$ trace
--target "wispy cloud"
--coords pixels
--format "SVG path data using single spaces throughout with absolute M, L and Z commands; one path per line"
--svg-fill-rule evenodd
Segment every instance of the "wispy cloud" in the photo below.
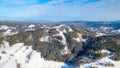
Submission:
M 77 4 L 82 5 L 91 3 L 100 1 L 102 0 L 60 0 L 58 1 L 56 0 L 54 4 L 55 5 L 68 4 Z
M 57 21 L 74 20 L 111 20 L 120 19 L 120 0 L 45 0 L 47 1 L 41 0 L 0 0 L 1 1 L 3 2 L 0 2 L 0 16 L 1 15 L 0 19 L 7 18 L 14 19 L 18 19 L 35 20 L 50 20 Z M 4 6 L 2 5 L 1 4 L 4 4 Z

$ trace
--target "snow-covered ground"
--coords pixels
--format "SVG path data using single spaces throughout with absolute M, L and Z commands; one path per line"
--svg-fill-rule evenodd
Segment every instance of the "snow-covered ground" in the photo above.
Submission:
M 36 51 L 32 49 L 32 46 L 24 46 L 24 43 L 18 43 L 11 46 L 9 46 L 9 43 L 4 41 L 4 45 L 3 43 L 2 47 L 0 47 L 0 58 L 1 56 L 0 63 L 0 68 L 8 68 L 12 67 L 13 68 L 17 68 L 18 66 L 22 68 L 60 68 L 64 66 L 66 67 L 65 63 L 63 62 L 48 61 L 41 57 L 41 56 L 40 52 L 36 52 Z
M 96 32 L 96 37 L 105 35 L 106 34 L 102 33 Z
M 76 38 L 72 38 L 75 40 L 79 42 L 84 42 L 88 39 L 83 39 L 81 34 L 80 33 L 76 34 L 79 36 Z
M 39 39 L 41 42 L 49 42 L 49 36 L 46 36 Z
M 100 59 L 97 61 L 90 63 L 84 64 L 82 65 L 81 63 L 80 68 L 89 68 L 93 67 L 98 68 L 119 68 L 120 64 L 120 61 L 115 61 L 112 59 L 110 58 L 114 56 L 108 56 L 106 57 L 105 57 L 101 59 Z M 108 54 L 112 53 L 109 51 L 104 49 L 99 51 L 101 53 Z
M 2 25 L 1 27 L 0 25 L 0 30 L 4 30 L 11 29 L 16 29 L 16 27 L 10 27 L 6 25 Z
M 1 56 L 0 63 L 0 68 L 8 68 L 12 67 L 13 68 L 17 68 L 19 66 L 22 68 L 61 68 L 65 66 L 65 68 L 73 68 L 71 67 L 67 67 L 64 62 L 58 62 L 52 61 L 48 61 L 41 57 L 41 56 L 40 52 L 35 52 L 37 51 L 32 50 L 32 46 L 24 46 L 24 43 L 19 43 L 12 45 L 14 46 L 9 46 L 9 43 L 4 41 L 4 45 L 3 43 L 2 47 L 0 47 L 0 58 Z M 80 65 L 80 68 L 88 68 L 92 67 L 103 68 L 119 68 L 120 61 L 115 61 L 109 58 L 110 56 L 103 58 L 95 62 L 90 63 L 86 64 Z M 109 51 L 103 50 L 100 52 L 107 52 Z
M 34 28 L 27 28 L 29 29 L 25 29 L 25 31 L 32 31 L 36 29 Z
M 27 27 L 29 28 L 34 28 L 36 26 L 32 24 Z
M 17 29 L 15 28 L 17 27 L 12 27 L 5 25 L 0 25 L 0 29 L 1 33 L 2 36 L 13 35 L 19 33 L 16 31 L 12 31 Z
M 119 68 L 120 64 L 120 61 L 115 61 L 109 58 L 110 56 L 103 58 L 95 62 L 90 63 L 86 64 L 80 65 L 80 68 L 89 68 L 93 67 L 98 68 Z

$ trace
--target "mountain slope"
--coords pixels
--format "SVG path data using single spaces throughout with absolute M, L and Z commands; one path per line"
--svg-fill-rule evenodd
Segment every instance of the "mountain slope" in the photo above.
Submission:
M 37 26 L 35 25 L 30 25 L 24 26 L 25 28 L 21 30 L 23 31 L 18 31 L 18 33 L 11 35 L 2 35 L 0 38 L 0 58 L 1 58 L 0 62 L 0 66 L 4 68 L 9 68 L 6 66 L 11 66 L 11 65 L 18 68 L 20 67 L 27 68 L 34 68 L 32 67 L 36 66 L 36 68 L 40 68 L 42 67 L 47 68 L 49 67 L 54 68 L 69 67 L 80 67 L 80 66 L 82 63 L 83 67 L 95 67 L 88 64 L 89 65 L 83 65 L 83 64 L 91 63 L 106 57 L 111 57 L 113 61 L 116 60 L 120 60 L 119 57 L 120 57 L 119 52 L 120 46 L 119 48 L 120 43 L 119 42 L 120 38 L 119 34 L 107 34 L 100 36 L 96 36 L 97 34 L 96 32 L 92 31 L 86 27 L 86 28 L 73 25 L 66 25 L 62 24 L 60 25 L 39 25 L 42 26 L 36 29 Z M 110 65 L 114 63 L 113 62 L 108 66 L 112 67 L 116 64 L 112 65 Z M 4 30 L 11 29 L 11 27 L 7 28 Z M 102 66 L 104 67 L 108 67 L 107 66 L 103 66 L 105 64 L 104 62 Z M 64 62 L 68 64 L 67 65 L 65 64 L 64 63 Z M 60 66 L 55 66 L 58 65 Z

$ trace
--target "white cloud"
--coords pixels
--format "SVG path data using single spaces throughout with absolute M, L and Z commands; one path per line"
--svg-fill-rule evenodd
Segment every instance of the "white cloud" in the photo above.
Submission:
M 57 21 L 62 20 L 109 20 L 116 19 L 120 18 L 120 0 L 102 0 L 98 2 L 92 3 L 85 5 L 81 5 L 77 2 L 75 2 L 79 0 L 74 0 L 74 2 L 68 3 L 64 3 L 66 0 L 53 0 L 51 1 L 50 1 L 44 4 L 36 4 L 20 6 L 8 7 L 8 6 L 0 8 L 0 15 L 7 17 L 15 18 L 19 18 L 32 19 L 49 20 L 59 20 Z M 19 0 L 15 3 L 17 4 L 17 2 L 20 4 L 28 3 L 28 0 L 25 1 L 21 0 L 21 2 L 19 2 L 20 0 Z M 38 0 L 34 0 L 34 3 L 38 2 L 36 1 Z M 80 0 L 83 1 L 88 1 L 86 0 Z M 63 3 L 65 4 L 60 4 L 58 3 Z M 55 4 L 59 4 L 59 5 L 53 5 Z M 69 0 L 66 1 L 70 1 L 71 0 Z M 31 3 L 30 1 L 29 3 Z

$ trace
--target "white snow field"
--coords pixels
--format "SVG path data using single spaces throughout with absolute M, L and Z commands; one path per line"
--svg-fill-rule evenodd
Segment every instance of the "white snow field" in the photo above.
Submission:
M 29 46 L 24 46 L 24 43 L 19 43 L 12 45 L 14 46 L 9 46 L 9 43 L 8 42 L 4 42 L 4 44 L 0 49 L 0 58 L 1 56 L 0 63 L 0 68 L 20 68 L 18 67 L 23 68 L 62 68 L 60 67 L 65 66 L 64 62 L 46 61 L 48 60 L 43 59 L 40 54 L 40 53 L 33 50 L 32 51 L 32 46 L 27 47 Z
M 32 46 L 24 46 L 24 43 L 19 43 L 12 45 L 14 46 L 9 46 L 9 43 L 5 41 L 4 40 L 4 44 L 3 44 L 1 48 L 0 46 L 0 68 L 11 68 L 9 67 L 16 68 L 76 68 L 74 67 L 68 66 L 63 62 L 48 61 L 41 57 L 41 56 L 40 52 L 36 52 L 36 51 L 32 49 Z M 120 61 L 115 61 L 109 58 L 109 57 L 110 56 L 103 58 L 95 62 L 90 63 L 86 64 L 79 65 L 81 66 L 78 68 L 88 68 L 92 67 L 101 68 L 119 68 L 120 64 Z M 113 64 L 113 66 L 107 66 L 105 65 L 109 63 L 109 64 Z M 101 52 L 106 52 L 105 50 Z

